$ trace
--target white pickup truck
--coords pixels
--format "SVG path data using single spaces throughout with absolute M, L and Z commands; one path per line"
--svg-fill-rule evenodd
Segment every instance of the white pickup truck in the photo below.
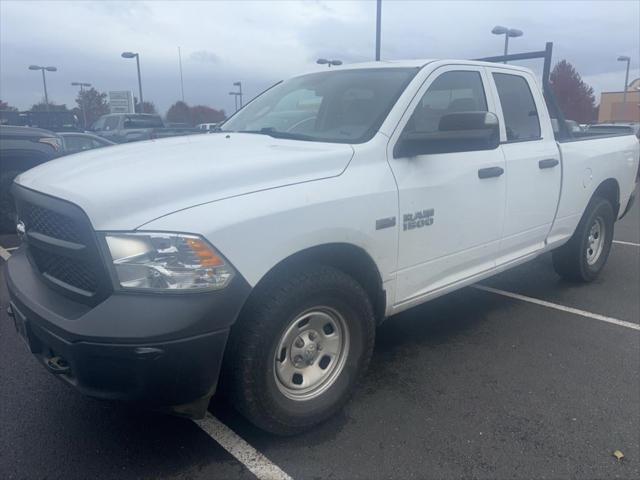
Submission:
M 475 61 L 423 60 L 359 64 L 298 76 L 280 83 L 253 100 L 223 125 L 218 133 L 137 143 L 81 153 L 50 162 L 19 175 L 13 187 L 23 245 L 6 264 L 11 313 L 30 350 L 52 372 L 86 394 L 104 398 L 132 400 L 180 414 L 202 417 L 218 385 L 236 408 L 259 427 L 280 434 L 298 433 L 325 419 L 341 408 L 366 370 L 374 345 L 376 326 L 387 317 L 552 251 L 556 272 L 575 281 L 590 281 L 603 269 L 611 247 L 615 221 L 628 212 L 638 178 L 639 143 L 633 134 L 575 138 L 554 132 L 545 101 L 531 71 L 509 65 Z

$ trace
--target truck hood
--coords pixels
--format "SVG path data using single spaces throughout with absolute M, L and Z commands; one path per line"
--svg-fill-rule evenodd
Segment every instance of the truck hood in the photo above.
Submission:
M 265 135 L 237 133 L 217 133 L 178 137 L 106 147 L 56 159 L 21 174 L 15 181 L 24 187 L 70 201 L 84 209 L 96 230 L 119 230 L 134 229 L 156 218 L 193 206 L 263 190 L 341 175 L 354 153 L 350 145 L 276 139 Z

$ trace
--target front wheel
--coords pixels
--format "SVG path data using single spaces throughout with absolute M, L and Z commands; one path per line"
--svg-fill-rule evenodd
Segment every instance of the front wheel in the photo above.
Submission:
M 569 242 L 553 252 L 553 261 L 555 269 L 559 275 L 572 281 L 587 282 L 593 281 L 603 268 L 609 255 L 613 239 L 615 216 L 614 209 L 609 201 L 600 197 L 594 197 L 590 203 L 577 228 Z
M 228 347 L 225 372 L 228 382 L 228 392 L 235 407 L 257 426 L 270 432 L 283 435 L 299 433 L 321 422 L 334 414 L 346 403 L 356 384 L 366 370 L 373 348 L 375 332 L 375 321 L 371 303 L 365 291 L 353 278 L 331 267 L 319 266 L 302 271 L 283 273 L 268 280 L 251 299 L 233 330 Z

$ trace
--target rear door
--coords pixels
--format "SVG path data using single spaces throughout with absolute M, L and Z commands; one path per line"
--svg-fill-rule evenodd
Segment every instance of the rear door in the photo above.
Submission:
M 497 265 L 505 264 L 543 249 L 555 215 L 560 193 L 562 169 L 560 156 L 544 101 L 532 75 L 528 73 L 496 67 L 488 69 L 500 119 L 502 148 L 506 164 L 506 191 L 505 218 Z
M 453 65 L 439 68 L 430 74 L 401 120 L 389 143 L 388 158 L 399 189 L 399 217 L 400 221 L 396 305 L 409 304 L 423 296 L 494 268 L 502 228 L 505 198 L 504 160 L 500 147 L 491 150 L 459 151 L 455 145 L 448 152 L 410 156 L 394 155 L 394 148 L 403 133 L 437 133 L 443 116 L 453 113 L 469 111 L 494 111 L 494 102 L 490 91 L 486 88 L 487 78 L 484 68 L 464 65 Z M 495 175 L 484 175 L 484 171 L 496 171 Z

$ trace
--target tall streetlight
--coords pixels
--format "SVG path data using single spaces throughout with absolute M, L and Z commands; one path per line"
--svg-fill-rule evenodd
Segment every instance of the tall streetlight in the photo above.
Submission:
M 337 66 L 342 65 L 343 62 L 340 60 L 328 60 L 323 58 L 319 58 L 316 62 L 317 64 L 322 65 L 326 65 L 330 68 L 332 66 Z
M 182 47 L 178 46 L 179 65 L 180 73 L 181 94 L 181 99 L 182 99 L 183 104 L 185 100 L 184 97 L 184 90 L 183 77 L 183 73 L 181 55 L 181 48 Z
M 243 106 L 243 101 L 242 97 L 243 97 L 242 89 L 242 85 L 241 81 L 236 81 L 238 82 L 234 82 L 233 85 L 238 87 L 239 91 L 238 90 L 239 103 L 239 107 L 242 108 Z
M 86 110 L 86 101 L 84 97 L 82 97 L 82 93 L 84 92 L 84 88 L 87 87 L 91 87 L 91 83 L 76 82 L 72 82 L 71 85 L 74 86 L 79 86 L 80 88 L 81 100 L 82 100 L 81 104 L 80 104 L 83 117 L 83 126 L 86 130 L 87 125 Z
M 238 110 L 238 96 L 241 94 L 238 92 L 232 91 L 228 93 L 230 94 L 228 95 L 234 96 L 235 110 L 236 113 Z
M 49 105 L 47 89 L 46 82 L 45 71 L 54 72 L 58 71 L 56 67 L 50 66 L 45 67 L 36 65 L 30 65 L 28 70 L 41 70 L 42 74 L 43 83 L 44 89 L 45 103 L 47 111 L 49 110 Z
M 627 63 L 626 70 L 625 80 L 623 94 L 623 104 L 626 104 L 627 93 L 628 85 L 628 81 L 630 66 L 630 57 L 628 56 L 620 56 L 616 59 L 619 61 L 623 61 Z
M 139 88 L 140 106 L 141 114 L 143 107 L 143 97 L 141 79 L 140 69 L 139 54 L 131 52 L 124 52 L 120 55 L 124 58 L 136 58 L 137 69 Z
M 375 60 L 380 62 L 381 42 L 381 18 L 382 0 L 377 0 L 376 11 L 376 45 Z
M 508 28 L 503 26 L 496 26 L 492 29 L 492 33 L 498 35 L 505 35 L 504 53 L 505 57 L 508 53 L 508 43 L 510 37 L 519 37 L 523 35 L 523 33 L 521 30 Z M 505 59 L 504 63 L 507 63 Z

